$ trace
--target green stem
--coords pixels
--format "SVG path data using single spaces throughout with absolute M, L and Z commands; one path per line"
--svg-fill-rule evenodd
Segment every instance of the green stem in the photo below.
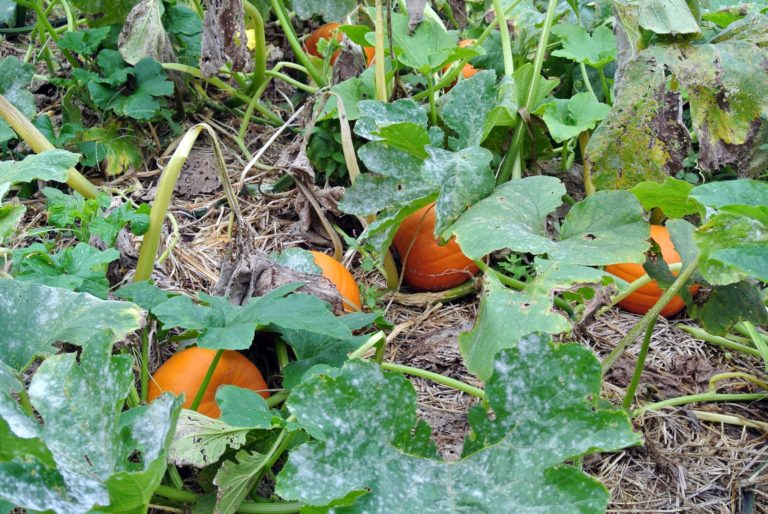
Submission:
M 253 51 L 254 63 L 254 69 L 251 83 L 246 93 L 251 94 L 265 81 L 266 65 L 266 42 L 265 38 L 263 17 L 256 7 L 248 0 L 244 0 L 243 4 L 247 15 L 249 16 L 253 26 L 255 37 L 255 47 Z
M 585 86 L 590 93 L 597 99 L 597 96 L 591 84 L 585 65 L 582 61 L 579 65 L 582 76 Z
M 140 393 L 142 402 L 146 404 L 148 397 L 149 373 L 149 342 L 148 327 L 146 326 L 142 329 L 141 336 L 141 370 L 140 379 L 141 389 Z
M 379 331 L 371 336 L 369 338 L 366 342 L 354 351 L 348 354 L 348 360 L 358 359 L 362 358 L 370 349 L 374 347 L 379 343 L 381 339 L 387 339 L 383 331 Z
M 386 102 L 388 98 L 385 68 L 385 56 L 384 52 L 385 30 L 383 11 L 382 0 L 375 0 L 375 36 L 374 57 L 375 61 L 374 66 L 374 76 L 376 99 L 381 102 Z M 430 93 L 430 100 L 434 96 Z
M 648 274 L 644 274 L 644 275 L 630 283 L 628 287 L 612 298 L 610 304 L 601 309 L 598 313 L 598 316 L 600 316 L 625 299 L 642 287 L 654 281 Z M 674 263 L 668 265 L 670 272 L 679 272 L 682 268 L 682 263 Z
M 485 273 L 492 274 L 503 284 L 514 289 L 522 291 L 528 287 L 526 283 L 508 276 L 498 271 L 487 265 L 480 259 L 474 261 L 477 266 Z M 565 300 L 555 295 L 554 300 L 554 304 L 558 307 L 563 310 L 572 318 L 573 318 L 575 314 L 571 305 Z
M 235 512 L 242 514 L 297 514 L 304 504 L 296 502 L 255 503 L 255 502 L 242 502 Z M 177 489 L 169 486 L 159 485 L 154 492 L 155 495 L 185 504 L 194 504 L 199 500 L 200 496 L 193 492 Z
M 43 29 L 46 31 L 54 42 L 58 43 L 59 36 L 56 30 L 47 18 L 47 17 L 39 2 L 35 1 L 29 3 L 16 1 L 18 4 L 23 5 L 35 11 L 37 18 L 37 23 L 41 24 Z M 80 64 L 72 55 L 68 50 L 59 49 L 65 58 L 73 68 L 80 68 Z
M 287 344 L 282 339 L 278 339 L 275 346 L 279 368 L 282 370 L 289 364 L 290 360 Z
M 630 383 L 626 391 L 623 403 L 623 407 L 628 410 L 633 402 L 636 391 L 639 384 L 650 345 L 654 329 L 658 318 L 654 318 L 648 325 L 637 359 L 636 366 Z
M 590 196 L 595 193 L 596 190 L 592 180 L 590 164 L 586 157 L 586 148 L 590 139 L 590 135 L 588 131 L 584 131 L 578 137 L 578 141 L 582 156 L 583 178 L 585 193 L 586 196 Z
M 512 77 L 514 70 L 514 63 L 512 54 L 510 37 L 505 13 L 500 0 L 493 0 L 493 6 L 495 11 L 496 23 L 498 23 L 501 40 L 505 73 L 505 77 Z
M 287 390 L 283 390 L 273 394 L 265 399 L 266 403 L 269 408 L 273 408 L 281 404 L 287 399 L 290 394 Z
M 303 49 L 294 31 L 285 8 L 281 0 L 271 0 L 273 10 L 294 53 L 301 64 L 306 68 L 308 73 L 319 87 L 323 87 L 327 84 L 325 79 L 313 64 Z
M 134 384 L 132 384 L 129 390 L 129 394 L 127 399 L 127 403 L 131 409 L 132 408 L 138 407 L 141 403 L 138 392 L 137 392 Z
M 199 496 L 193 492 L 177 489 L 176 488 L 164 485 L 158 485 L 154 492 L 154 494 L 162 497 L 184 503 L 192 504 L 198 501 Z
M 740 323 L 745 329 L 751 340 L 762 356 L 767 372 L 768 370 L 768 345 L 752 323 L 748 321 L 745 321 Z
M 172 484 L 176 489 L 181 490 L 185 490 L 184 484 L 177 467 L 171 464 L 167 468 L 167 474 Z
M 197 410 L 203 398 L 205 392 L 211 380 L 217 366 L 225 350 L 217 350 L 217 351 L 205 375 L 202 382 L 190 407 L 191 410 Z
M 265 75 L 269 77 L 277 78 L 289 84 L 298 89 L 302 90 L 311 94 L 315 94 L 318 90 L 318 88 L 300 82 L 294 79 L 289 76 L 274 70 L 265 71 Z
M 764 390 L 768 391 L 768 382 L 767 382 L 747 373 L 741 372 L 729 372 L 717 374 L 711 377 L 708 384 L 708 388 L 711 393 L 716 391 L 718 382 L 733 379 L 741 379 L 751 383 L 759 387 Z
M 527 114 L 531 111 L 533 101 L 538 90 L 541 71 L 552 26 L 555 16 L 558 0 L 549 0 L 547 11 L 535 57 L 533 73 L 523 108 Z M 522 149 L 526 127 L 526 120 L 520 119 L 514 133 L 511 146 L 496 183 L 504 183 L 510 179 L 510 175 L 513 180 L 522 178 L 523 167 L 522 160 Z
M 394 363 L 385 362 L 381 365 L 384 370 L 402 373 L 420 377 L 452 388 L 484 400 L 486 396 L 484 390 L 470 385 L 455 379 L 450 378 L 443 375 L 418 368 Z
M 672 299 L 686 283 L 691 277 L 697 268 L 699 257 L 697 256 L 692 261 L 687 268 L 683 270 L 669 289 L 665 290 L 657 302 L 629 331 L 625 337 L 619 342 L 611 353 L 604 360 L 602 366 L 604 374 L 610 368 L 630 344 L 633 343 L 638 334 L 652 320 L 659 316 L 661 311 Z
M 656 411 L 671 407 L 703 402 L 732 401 L 758 401 L 768 398 L 768 393 L 725 394 L 715 393 L 701 393 L 699 394 L 688 395 L 643 405 L 633 412 L 633 417 L 636 417 L 645 412 L 652 411 Z
M 435 97 L 435 93 L 434 80 L 431 72 L 426 75 L 429 96 L 430 118 L 432 125 L 437 125 L 438 122 L 437 117 L 437 111 Z
M 603 68 L 597 68 L 598 73 L 600 78 L 601 85 L 606 102 L 607 103 L 612 106 L 613 102 L 612 96 L 610 90 Z
M 737 351 L 757 357 L 762 357 L 759 351 L 753 348 L 739 344 L 726 338 L 710 334 L 704 330 L 697 327 L 679 324 L 676 327 L 686 332 L 697 339 L 699 339 L 712 344 L 726 348 L 730 350 Z

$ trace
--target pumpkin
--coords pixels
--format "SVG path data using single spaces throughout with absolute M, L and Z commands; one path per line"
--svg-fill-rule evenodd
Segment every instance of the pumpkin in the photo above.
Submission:
M 462 69 L 461 73 L 464 79 L 468 79 L 480 71 L 476 68 L 469 64 L 466 64 Z M 466 39 L 460 41 L 458 47 L 463 48 L 472 45 L 476 41 L 473 39 Z M 443 73 L 447 72 L 451 68 L 451 63 L 443 67 Z M 446 88 L 446 90 L 450 90 L 456 83 L 455 81 L 451 86 Z
M 150 402 L 165 392 L 170 392 L 176 395 L 185 394 L 183 408 L 190 408 L 217 351 L 209 349 L 190 347 L 172 356 L 156 371 L 149 385 L 148 398 Z M 220 359 L 198 408 L 198 412 L 213 418 L 218 418 L 221 412 L 215 400 L 216 390 L 223 385 L 232 385 L 255 391 L 265 398 L 269 396 L 266 383 L 258 368 L 239 352 L 225 349 Z
M 638 314 L 645 314 L 659 299 L 663 293 L 657 282 L 653 281 L 641 287 L 619 303 L 622 308 L 630 312 Z M 659 225 L 650 225 L 651 237 L 660 248 L 662 257 L 667 264 L 681 263 L 681 258 L 675 249 L 667 228 Z M 604 270 L 630 283 L 646 274 L 642 265 L 633 263 L 608 265 Z M 685 307 L 685 303 L 680 296 L 676 296 L 661 310 L 661 316 L 670 317 L 675 315 Z M 690 290 L 693 295 L 698 291 L 699 286 L 693 285 Z
M 442 291 L 463 283 L 479 271 L 474 262 L 463 254 L 459 246 L 453 238 L 445 245 L 440 245 L 438 239 L 434 236 L 435 220 L 434 204 L 429 204 L 405 219 L 399 228 L 392 242 L 403 262 L 403 281 L 414 289 L 433 291 Z
M 319 52 L 317 46 L 320 39 L 330 40 L 335 39 L 340 42 L 343 40 L 343 34 L 336 29 L 341 25 L 338 23 L 326 23 L 313 31 L 304 41 L 304 49 L 309 55 L 320 58 L 324 57 Z M 334 64 L 340 53 L 340 50 L 336 50 L 332 56 L 329 63 Z
M 337 290 L 344 300 L 344 309 L 348 312 L 353 312 L 361 309 L 361 302 L 359 288 L 354 278 L 348 270 L 339 262 L 332 257 L 320 252 L 312 251 L 315 263 L 319 266 L 324 277 L 334 284 Z

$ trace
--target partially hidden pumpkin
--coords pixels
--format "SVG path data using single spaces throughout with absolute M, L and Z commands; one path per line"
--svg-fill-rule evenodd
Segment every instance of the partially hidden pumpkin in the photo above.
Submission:
M 461 71 L 461 73 L 464 79 L 468 79 L 480 71 L 480 70 L 469 64 L 465 64 Z M 470 46 L 475 43 L 475 39 L 466 39 L 460 41 L 458 46 L 461 48 L 466 48 L 464 47 Z M 449 69 L 453 65 L 449 64 L 444 66 L 442 70 L 445 74 Z M 456 83 L 455 81 L 450 87 L 446 87 L 446 90 L 450 90 Z
M 150 381 L 147 399 L 152 401 L 166 391 L 177 395 L 185 394 L 183 408 L 190 408 L 217 351 L 209 349 L 190 347 L 172 356 L 157 370 Z M 216 390 L 223 385 L 232 385 L 255 391 L 265 398 L 269 396 L 266 383 L 258 368 L 242 354 L 236 351 L 224 350 L 197 410 L 201 413 L 212 418 L 219 418 L 221 412 L 215 400 Z
M 311 56 L 322 59 L 322 56 L 318 50 L 317 46 L 320 39 L 330 40 L 335 38 L 340 43 L 343 39 L 343 33 L 337 30 L 341 25 L 338 23 L 326 23 L 313 31 L 304 41 L 303 45 L 306 52 Z M 374 48 L 366 46 L 362 48 L 366 58 L 366 65 L 370 66 L 373 61 L 374 55 Z M 341 49 L 335 51 L 330 60 L 332 66 L 340 55 Z
M 344 307 L 347 312 L 353 312 L 361 309 L 361 300 L 358 286 L 354 278 L 348 270 L 339 262 L 332 257 L 321 252 L 311 251 L 315 262 L 320 268 L 324 277 L 334 284 L 337 290 L 344 300 Z
M 645 314 L 659 299 L 663 293 L 657 282 L 653 281 L 643 286 L 619 303 L 620 307 L 630 312 L 638 314 Z M 681 263 L 681 258 L 675 249 L 667 228 L 659 225 L 650 225 L 651 237 L 660 248 L 662 257 L 667 264 Z M 608 265 L 604 270 L 630 283 L 646 274 L 642 265 L 633 263 Z M 682 310 L 685 306 L 684 300 L 680 296 L 676 296 L 661 310 L 661 315 L 665 317 L 673 316 Z M 699 286 L 693 285 L 690 290 L 693 295 L 698 291 Z
M 431 291 L 441 291 L 464 283 L 479 271 L 474 262 L 463 254 L 458 244 L 452 238 L 446 245 L 440 245 L 438 239 L 434 236 L 435 220 L 434 204 L 429 204 L 406 218 L 399 228 L 393 240 L 393 244 L 403 263 L 403 282 L 415 289 Z

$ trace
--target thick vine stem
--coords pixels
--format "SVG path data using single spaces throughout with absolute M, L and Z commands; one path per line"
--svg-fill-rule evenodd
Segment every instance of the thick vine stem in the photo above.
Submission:
M 604 373 L 609 370 L 618 358 L 635 339 L 650 321 L 658 317 L 664 307 L 675 296 L 691 277 L 697 268 L 699 257 L 698 255 L 680 274 L 670 288 L 665 291 L 656 303 L 629 331 L 623 339 L 619 342 L 611 353 L 604 360 L 602 366 Z
M 263 18 L 258 10 L 249 0 L 244 0 L 243 5 L 246 13 L 252 22 L 255 36 L 255 47 L 253 51 L 254 65 L 254 70 L 252 74 L 252 80 L 248 90 L 248 94 L 252 94 L 265 80 L 266 64 L 266 43 Z
M 322 75 L 317 69 L 311 61 L 304 50 L 295 33 L 291 24 L 289 17 L 283 4 L 282 0 L 271 0 L 272 7 L 285 36 L 298 60 L 304 66 L 311 77 L 320 88 L 326 86 L 326 81 Z
M 266 503 L 243 502 L 235 511 L 240 514 L 297 514 L 304 505 L 298 502 Z M 154 492 L 155 495 L 172 500 L 187 504 L 192 504 L 197 502 L 201 496 L 192 492 L 176 489 L 172 487 L 163 485 L 159 485 Z
M 768 382 L 767 382 L 745 372 L 728 372 L 718 374 L 711 377 L 708 383 L 708 388 L 710 392 L 715 392 L 719 382 L 726 380 L 737 379 L 742 379 L 755 385 L 768 392 Z
M 419 368 L 387 362 L 381 364 L 382 369 L 389 371 L 398 372 L 427 379 L 440 384 L 447 386 L 483 400 L 486 398 L 485 391 L 482 389 L 465 383 L 461 381 Z
M 496 22 L 498 25 L 501 38 L 502 49 L 505 74 L 506 77 L 512 77 L 514 70 L 514 63 L 512 54 L 509 30 L 506 21 L 506 16 L 500 0 L 493 0 L 493 5 L 495 13 Z
M 387 90 L 385 67 L 385 56 L 384 52 L 385 30 L 382 0 L 375 0 L 375 41 L 374 54 L 375 64 L 374 76 L 376 96 L 377 101 L 386 102 L 388 97 Z
M 625 409 L 629 409 L 633 402 L 635 394 L 641 378 L 653 333 L 658 317 L 652 319 L 648 325 L 640 351 L 638 355 L 635 369 L 630 383 L 626 391 L 623 406 Z
M 757 357 L 761 357 L 760 352 L 754 348 L 746 346 L 723 337 L 710 334 L 701 328 L 682 324 L 677 324 L 676 327 L 686 332 L 697 339 L 731 350 L 740 352 Z
M 0 115 L 13 129 L 32 149 L 36 153 L 56 149 L 39 130 L 12 104 L 7 100 L 4 96 L 0 95 Z M 71 167 L 68 171 L 68 177 L 67 184 L 86 198 L 95 198 L 99 192 L 97 187 L 75 169 Z

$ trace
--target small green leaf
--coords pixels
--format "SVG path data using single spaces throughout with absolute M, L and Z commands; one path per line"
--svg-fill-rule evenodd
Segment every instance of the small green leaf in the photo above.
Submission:
M 610 495 L 600 483 L 575 468 L 561 464 L 568 459 L 594 451 L 609 451 L 640 442 L 624 412 L 597 409 L 601 381 L 600 364 L 588 349 L 575 345 L 552 346 L 545 338 L 532 338 L 518 349 L 502 352 L 496 363 L 497 372 L 488 385 L 490 405 L 497 417 L 491 422 L 483 409 L 484 424 L 477 423 L 477 413 L 470 420 L 479 439 L 489 445 L 454 463 L 434 459 L 434 449 L 419 434 L 426 428 L 415 417 L 416 395 L 412 385 L 400 374 L 385 374 L 372 362 L 349 361 L 336 377 L 318 375 L 296 387 L 286 404 L 302 426 L 316 439 L 293 450 L 277 480 L 276 493 L 284 498 L 322 507 L 344 498 L 346 502 L 359 495 L 344 511 L 354 513 L 391 511 L 393 505 L 407 505 L 409 511 L 455 513 L 468 511 L 529 513 L 546 511 L 551 505 L 558 504 L 558 513 L 599 512 L 606 508 Z
M 275 415 L 271 413 L 267 404 L 262 396 L 251 390 L 231 385 L 223 385 L 218 388 L 215 395 L 216 401 L 221 410 L 220 421 L 234 427 L 247 427 L 263 429 L 268 429 L 272 427 L 272 420 Z
M 129 301 L 134 303 L 143 309 L 150 311 L 174 295 L 163 290 L 148 281 L 142 281 L 138 282 L 132 282 L 125 285 L 113 292 L 115 296 Z
M 612 30 L 604 25 L 599 26 L 591 35 L 582 26 L 559 24 L 552 27 L 552 33 L 560 38 L 562 47 L 551 54 L 578 62 L 583 63 L 600 70 L 616 59 L 617 46 L 616 39 Z
M 346 338 L 320 337 L 310 332 L 293 330 L 281 330 L 281 334 L 286 343 L 290 345 L 296 356 L 296 360 L 289 363 L 283 370 L 283 387 L 290 390 L 301 382 L 309 370 L 315 366 L 324 365 L 335 367 L 341 367 L 348 358 L 347 355 L 359 347 L 369 338 L 365 335 L 359 336 L 350 336 Z
M 195 411 L 182 409 L 168 454 L 169 461 L 178 466 L 191 466 L 202 468 L 215 463 L 226 452 L 228 448 L 237 449 L 245 445 L 247 434 L 253 429 L 249 427 L 233 427 L 222 421 L 210 418 Z
M 749 281 L 742 281 L 736 283 L 714 287 L 703 305 L 694 305 L 689 308 L 693 316 L 700 321 L 703 327 L 707 332 L 717 335 L 724 335 L 737 323 L 741 321 L 748 321 L 758 326 L 768 325 L 768 313 L 761 297 L 760 290 Z
M 542 105 L 534 112 L 542 117 L 552 137 L 556 142 L 560 143 L 576 137 L 583 132 L 594 129 L 597 124 L 610 112 L 610 106 L 600 102 L 590 93 L 579 93 L 566 100 L 560 99 L 555 99 L 551 102 Z
M 74 31 L 67 31 L 61 36 L 56 45 L 61 49 L 68 50 L 84 56 L 89 56 L 94 54 L 100 45 L 107 37 L 110 31 L 110 27 L 100 27 L 92 29 L 85 29 Z
M 425 127 L 427 126 L 427 115 L 424 108 L 411 99 L 402 99 L 391 103 L 369 100 L 360 101 L 358 105 L 361 115 L 355 125 L 354 130 L 357 135 L 372 141 L 383 139 L 375 133 L 389 125 L 406 122 Z
M 256 484 L 262 470 L 267 463 L 267 456 L 260 453 L 241 450 L 235 456 L 235 461 L 227 460 L 222 464 L 213 480 L 218 489 L 217 499 L 214 512 L 218 514 L 234 514 L 243 501 Z
M 411 34 L 408 29 L 409 17 L 399 13 L 391 13 L 393 46 L 403 51 L 397 53 L 397 58 L 402 64 L 415 70 L 422 74 L 426 74 L 438 70 L 447 63 L 454 60 L 454 55 L 462 49 L 457 48 L 458 31 L 447 31 L 430 18 L 425 18 Z M 470 55 L 475 55 L 474 51 Z
M 654 182 L 641 182 L 630 190 L 637 197 L 644 209 L 649 211 L 654 208 L 660 208 L 667 217 L 675 219 L 699 212 L 699 206 L 696 201 L 689 199 L 689 195 L 693 187 L 690 183 L 667 176 L 662 184 Z
M 24 371 L 35 356 L 46 356 L 55 353 L 54 342 L 66 342 L 82 346 L 96 334 L 105 329 L 113 330 L 116 339 L 140 327 L 142 317 L 140 309 L 132 303 L 100 300 L 88 294 L 12 280 L 0 280 L 0 326 L 6 327 L 0 334 L 0 359 L 13 369 Z
M 699 34 L 701 30 L 686 0 L 644 0 L 639 3 L 638 21 L 640 26 L 657 34 Z
M 15 232 L 17 227 L 26 211 L 25 205 L 17 204 L 5 204 L 0 206 L 0 244 Z

